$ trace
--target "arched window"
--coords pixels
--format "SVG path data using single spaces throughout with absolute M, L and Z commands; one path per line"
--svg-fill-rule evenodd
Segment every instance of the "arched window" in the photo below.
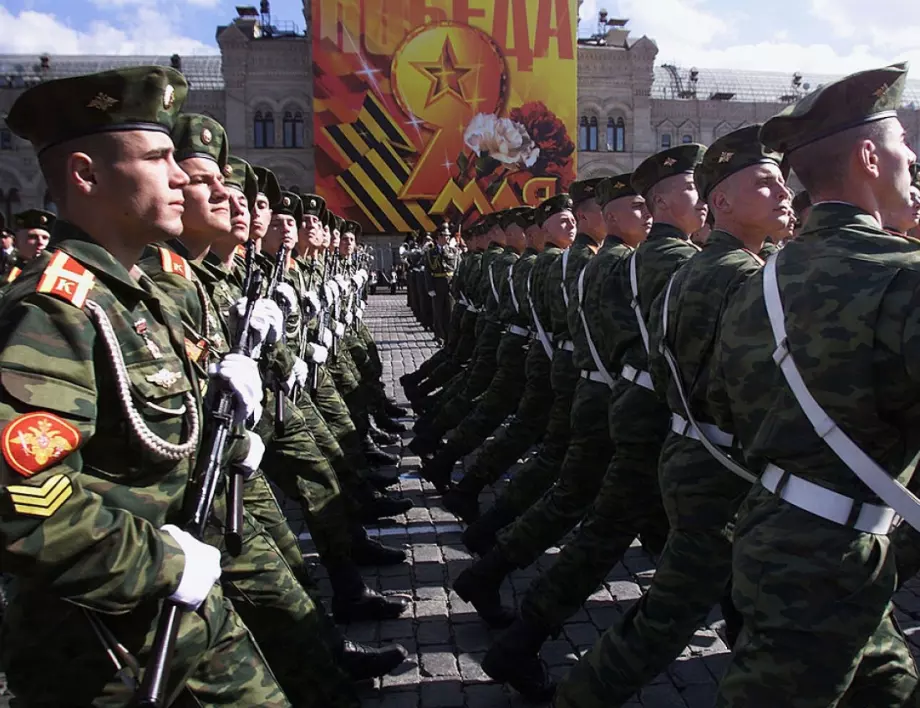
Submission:
M 0 150 L 12 150 L 12 132 L 8 129 L 4 128 L 0 130 Z
M 608 151 L 621 152 L 625 152 L 625 120 L 621 117 L 616 119 L 609 117 L 607 124 L 607 147 Z
M 588 151 L 597 151 L 598 147 L 598 121 L 596 117 L 591 117 L 589 122 L 588 131 Z
M 303 141 L 304 125 L 303 116 L 300 111 L 294 112 L 286 111 L 283 120 L 283 143 L 285 148 L 299 148 L 303 147 Z
M 672 137 L 670 133 L 663 133 L 661 136 L 661 150 L 668 149 L 672 146 Z
M 688 144 L 693 142 L 693 138 L 691 134 L 683 134 L 682 137 L 681 142 L 684 144 Z
M 588 149 L 588 119 L 586 116 L 582 116 L 580 120 L 579 131 L 579 150 L 584 151 Z
M 267 112 L 263 114 L 261 111 L 257 111 L 254 116 L 254 127 L 253 144 L 255 148 L 270 148 L 274 147 L 274 121 L 272 112 Z

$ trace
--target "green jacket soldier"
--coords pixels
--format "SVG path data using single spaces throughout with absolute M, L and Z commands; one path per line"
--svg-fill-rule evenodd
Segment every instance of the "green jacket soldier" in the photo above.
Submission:
M 25 704 L 129 706 L 138 668 L 147 665 L 160 599 L 169 597 L 192 611 L 184 612 L 166 699 L 208 704 L 290 705 L 246 629 L 214 583 L 220 575 L 220 552 L 178 529 L 202 424 L 197 378 L 186 356 L 180 317 L 157 287 L 133 266 L 145 245 L 181 233 L 182 187 L 189 181 L 173 160 L 169 131 L 188 89 L 179 72 L 159 67 L 135 67 L 43 83 L 21 95 L 9 113 L 8 126 L 35 146 L 61 217 L 54 226 L 55 252 L 44 272 L 21 277 L 6 294 L 0 316 L 6 336 L 2 365 L 7 382 L 0 400 L 6 439 L 23 442 L 6 446 L 2 466 L 4 569 L 20 575 L 20 588 L 6 615 L 3 663 L 12 689 Z M 224 359 L 218 370 L 238 394 L 244 419 L 259 403 L 247 380 L 255 371 L 242 361 Z M 38 667 L 56 666 L 56 681 Z
M 653 305 L 649 320 L 650 346 L 650 372 L 658 390 L 665 394 L 671 411 L 671 427 L 661 452 L 658 479 L 671 530 L 650 588 L 624 618 L 601 637 L 558 690 L 557 704 L 582 706 L 621 705 L 677 657 L 722 595 L 731 575 L 730 524 L 754 477 L 728 455 L 734 438 L 714 425 L 707 401 L 708 372 L 712 351 L 718 341 L 721 315 L 739 287 L 762 267 L 761 252 L 765 234 L 775 233 L 789 224 L 788 195 L 780 167 L 781 155 L 760 145 L 758 124 L 737 130 L 713 142 L 695 171 L 695 182 L 701 197 L 707 200 L 715 222 L 702 252 L 677 271 Z
M 909 206 L 910 164 L 915 161 L 897 117 L 908 68 L 903 64 L 857 73 L 818 89 L 764 124 L 759 137 L 767 147 L 783 152 L 814 203 L 799 235 L 740 289 L 726 308 L 712 366 L 708 396 L 715 424 L 738 437 L 749 468 L 761 475 L 740 509 L 734 535 L 733 599 L 745 623 L 717 697 L 716 706 L 787 706 L 798 708 L 838 705 L 911 705 L 916 696 L 917 672 L 908 644 L 893 619 L 891 598 L 896 582 L 895 558 L 887 535 L 899 515 L 917 529 L 917 502 L 890 483 L 893 478 L 909 486 L 920 444 L 917 438 L 917 333 L 918 251 L 916 241 L 883 230 L 883 213 Z
M 453 276 L 459 261 L 459 255 L 454 246 L 450 245 L 451 230 L 449 222 L 444 221 L 437 234 L 437 242 L 427 253 L 427 267 L 429 294 L 432 298 L 433 318 L 433 325 L 434 333 L 440 344 L 446 343 L 451 309 L 449 293 L 450 285 L 450 280 Z

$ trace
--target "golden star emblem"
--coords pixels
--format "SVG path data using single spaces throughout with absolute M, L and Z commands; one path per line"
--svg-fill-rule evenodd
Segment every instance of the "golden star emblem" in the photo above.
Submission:
M 720 163 L 724 163 L 729 162 L 732 158 L 734 154 L 733 152 L 724 151 L 721 154 L 718 161 Z
M 118 100 L 100 91 L 87 105 L 88 108 L 94 108 L 106 112 L 116 104 Z
M 461 79 L 474 67 L 458 66 L 457 58 L 449 37 L 447 37 L 442 47 L 439 63 L 434 65 L 420 62 L 412 62 L 412 66 L 427 76 L 432 82 L 425 105 L 427 107 L 446 94 L 453 94 L 466 103 L 466 99 L 461 84 Z
M 670 167 L 676 164 L 676 160 L 672 157 L 668 157 L 663 161 L 663 165 L 667 167 Z
M 622 189 L 626 186 L 622 181 L 619 181 L 613 185 L 614 189 L 618 189 L 616 190 Z
M 885 83 L 875 91 L 873 95 L 880 99 L 889 89 L 889 84 Z

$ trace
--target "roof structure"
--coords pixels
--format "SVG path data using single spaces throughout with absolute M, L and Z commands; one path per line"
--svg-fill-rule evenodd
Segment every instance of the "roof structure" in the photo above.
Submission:
M 799 73 L 786 73 L 728 69 L 684 68 L 669 64 L 654 67 L 654 76 L 651 94 L 651 99 L 688 100 L 717 100 L 739 102 L 770 103 L 792 103 L 819 86 L 840 79 L 843 75 Z M 908 79 L 903 98 L 903 106 L 915 109 L 920 108 L 920 80 Z
M 143 65 L 154 65 L 171 66 L 171 56 L 131 55 L 50 55 L 47 68 L 43 68 L 39 57 L 26 55 L 0 55 L 0 88 L 5 87 L 21 88 L 40 81 L 102 71 L 126 66 Z M 181 60 L 181 70 L 188 80 L 192 89 L 205 90 L 222 90 L 224 86 L 220 55 L 182 55 Z

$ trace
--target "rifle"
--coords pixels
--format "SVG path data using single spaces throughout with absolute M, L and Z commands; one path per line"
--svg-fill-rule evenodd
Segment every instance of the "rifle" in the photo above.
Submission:
M 321 309 L 318 315 L 316 342 L 318 344 L 322 342 L 323 333 L 328 325 L 328 318 L 329 310 L 328 303 L 325 302 L 325 286 L 328 275 L 328 269 L 324 262 L 323 271 L 323 275 L 317 291 L 318 295 L 322 298 L 321 304 Z M 310 362 L 310 395 L 315 394 L 318 384 L 320 365 L 314 362 Z M 301 355 L 305 352 L 308 341 L 308 329 L 305 324 L 302 330 L 302 340 Z M 312 271 L 310 285 L 312 288 Z
M 255 241 L 251 238 L 246 241 L 245 248 L 245 275 L 243 287 L 243 293 L 249 293 L 254 270 L 255 245 Z
M 223 456 L 236 413 L 237 403 L 230 386 L 223 385 L 212 400 L 212 409 L 206 413 L 205 419 L 215 421 L 200 449 L 205 454 L 200 454 L 196 461 L 194 477 L 195 493 L 189 495 L 184 528 L 198 540 L 203 540 L 219 482 Z M 161 610 L 151 652 L 151 658 L 135 697 L 138 708 L 162 708 L 164 701 L 175 644 L 184 610 L 176 602 L 166 599 Z M 249 326 L 261 286 L 261 272 L 255 271 L 251 279 L 246 310 L 239 324 L 230 353 L 249 354 L 248 335 Z M 231 525 L 235 524 L 238 537 L 242 513 L 240 473 L 232 473 L 229 479 L 228 527 L 227 535 L 230 542 Z
M 283 246 L 277 252 L 271 278 L 265 297 L 274 300 L 277 288 L 281 281 L 290 250 Z M 275 419 L 274 424 L 276 435 L 281 435 L 284 427 L 284 394 L 281 381 L 276 379 L 273 386 L 275 393 Z M 281 343 L 284 344 L 286 337 L 285 327 L 289 313 L 287 302 L 283 301 L 279 304 L 282 314 L 282 329 L 279 335 Z

